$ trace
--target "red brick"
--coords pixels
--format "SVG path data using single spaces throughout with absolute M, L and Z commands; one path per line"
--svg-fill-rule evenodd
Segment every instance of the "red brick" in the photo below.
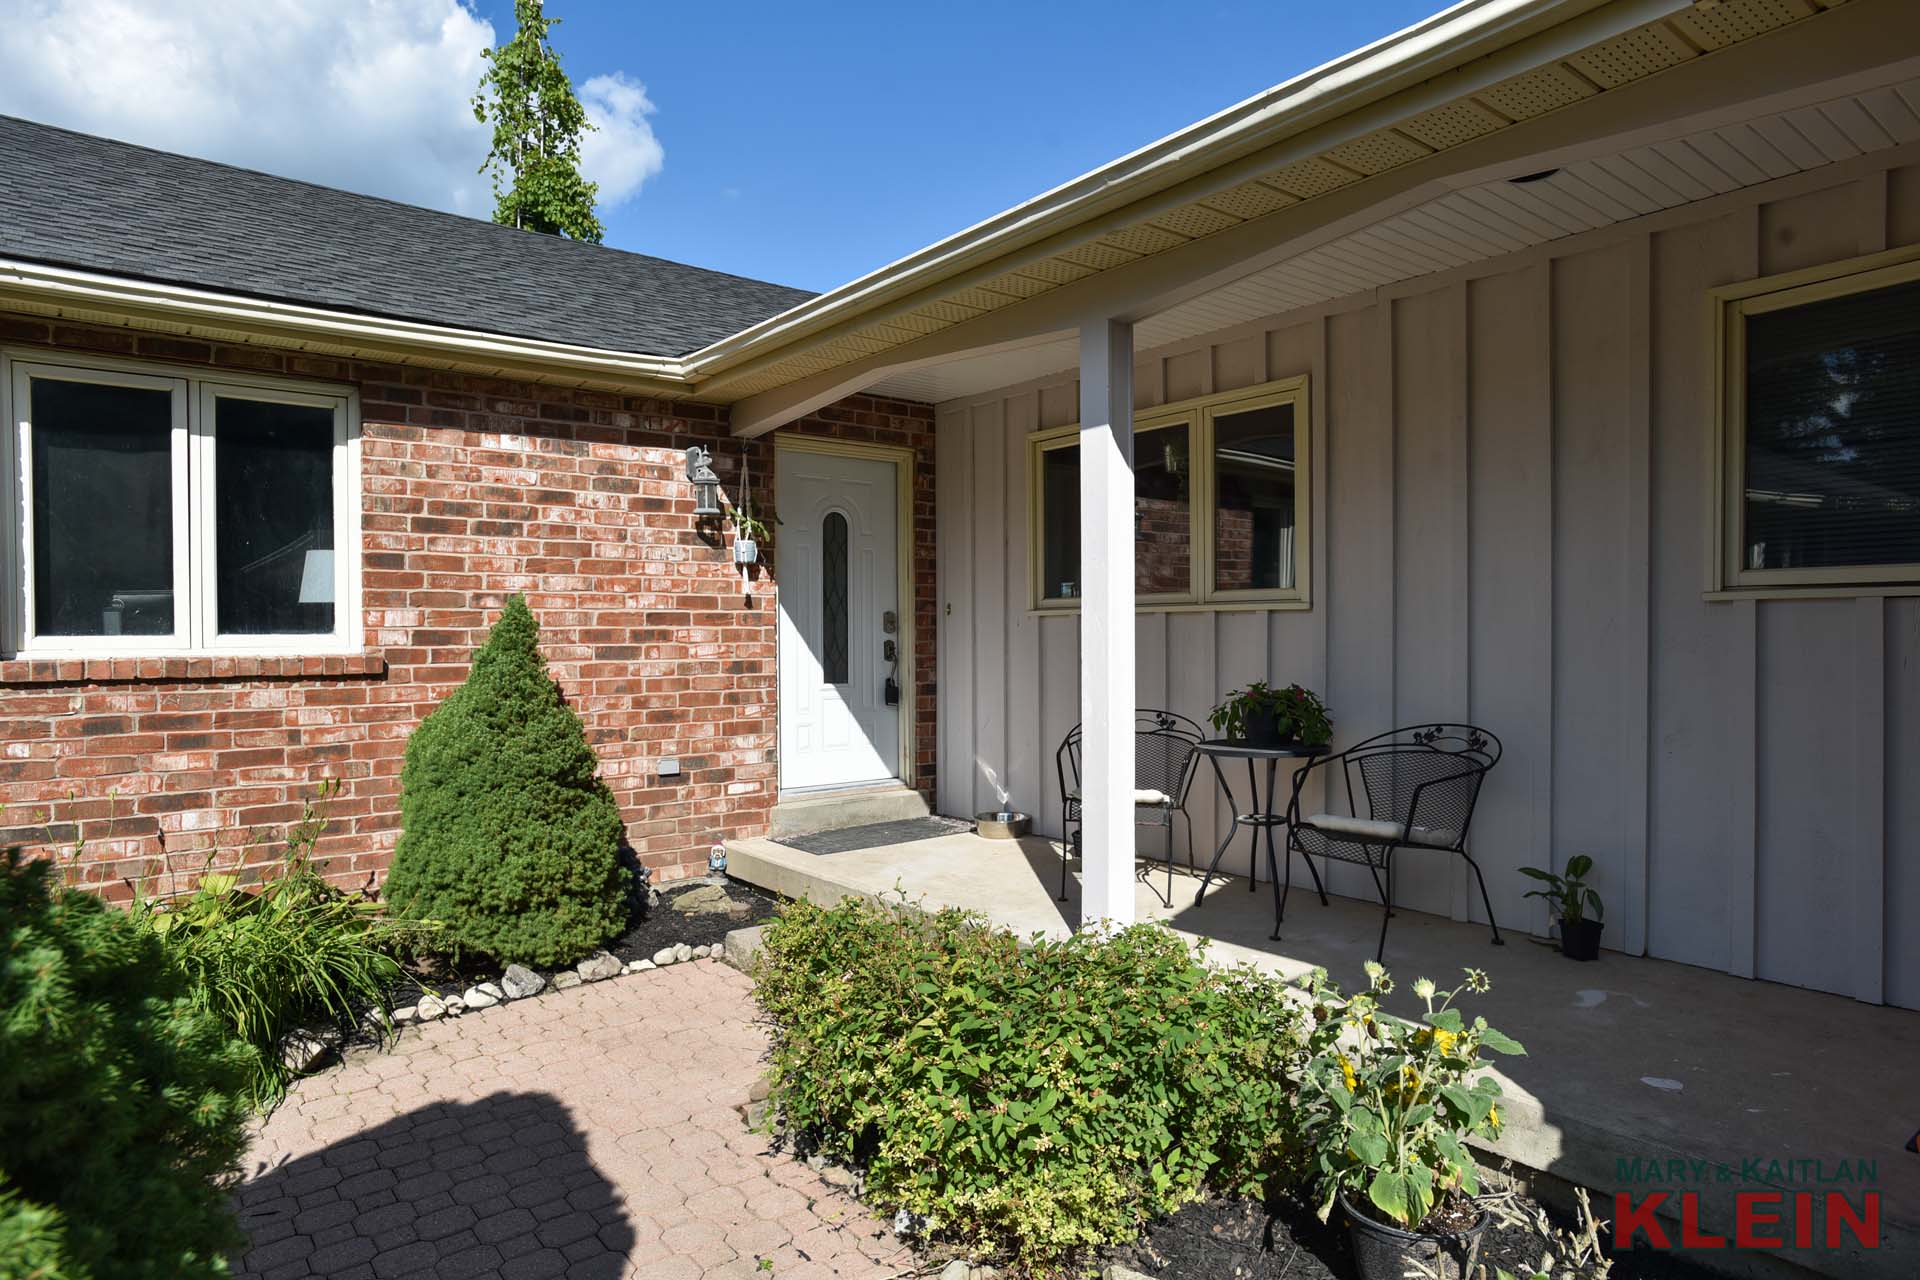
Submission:
M 553 675 L 582 716 L 641 859 L 667 879 L 698 873 L 712 837 L 763 835 L 775 797 L 777 549 L 756 572 L 752 601 L 743 600 L 728 550 L 700 540 L 683 476 L 685 447 L 706 445 L 730 494 L 750 467 L 756 507 L 774 510 L 772 440 L 733 441 L 720 406 L 655 401 L 440 371 L 359 363 L 0 315 L 0 337 L 31 345 L 140 353 L 237 371 L 268 369 L 358 386 L 362 400 L 364 653 L 326 656 L 0 661 L 0 743 L 32 745 L 33 757 L 0 759 L 0 799 L 16 813 L 89 824 L 90 852 L 72 875 L 104 893 L 126 894 L 125 877 L 151 877 L 161 865 L 160 829 L 183 867 L 217 848 L 239 851 L 246 827 L 283 825 L 324 776 L 343 779 L 327 850 L 331 875 L 356 885 L 384 874 L 398 829 L 398 777 L 408 733 L 465 677 L 469 658 L 508 595 L 521 590 L 535 608 Z M 934 780 L 935 607 L 932 408 L 890 398 L 852 397 L 786 430 L 914 449 L 915 785 L 931 797 Z M 686 773 L 674 786 L 659 786 L 652 762 L 678 754 Z M 105 839 L 108 791 L 118 791 L 111 844 Z

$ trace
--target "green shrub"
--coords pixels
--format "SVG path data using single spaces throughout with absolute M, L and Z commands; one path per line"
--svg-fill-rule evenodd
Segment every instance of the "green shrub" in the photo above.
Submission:
M 255 1054 L 194 1005 L 188 982 L 149 927 L 87 894 L 52 887 L 49 866 L 8 849 L 0 866 L 0 1273 L 106 1280 L 224 1275 L 228 1251 L 242 1243 L 225 1191 L 244 1147 L 245 1093 Z
M 880 1207 L 927 1215 L 942 1235 L 1029 1267 L 1049 1268 L 1088 1246 L 1132 1238 L 1145 1218 L 1171 1211 L 1208 1187 L 1255 1194 L 1290 1183 L 1303 1169 L 1293 1136 L 1289 1081 L 1305 1045 L 1304 1016 L 1279 981 L 1246 969 L 1221 972 L 1196 961 L 1179 938 L 1157 926 L 1136 926 L 1110 937 L 1022 943 L 969 914 L 851 901 L 828 910 L 797 902 L 769 927 L 756 977 L 759 999 L 774 1028 L 772 1101 L 791 1134 L 865 1170 L 867 1196 Z
M 314 849 L 327 824 L 324 808 L 339 789 L 331 778 L 305 807 L 302 820 L 287 830 L 284 860 L 264 881 L 244 890 L 234 873 L 205 873 L 193 893 L 162 904 L 143 900 L 136 908 L 162 938 L 170 954 L 192 980 L 195 1003 L 222 1020 L 232 1034 L 258 1049 L 254 1101 L 268 1103 L 283 1094 L 286 1078 L 277 1044 L 288 1031 L 319 1019 L 347 1024 L 367 1010 L 387 1011 L 389 993 L 402 975 L 393 952 L 420 932 L 386 918 L 372 899 L 329 886 L 312 863 Z
M 564 703 L 536 646 L 537 626 L 522 597 L 514 596 L 474 660 L 469 678 L 423 721 L 408 743 L 402 777 L 402 831 L 386 888 L 387 897 L 405 916 L 438 921 L 449 949 L 539 965 L 565 964 L 589 952 L 625 925 L 627 874 L 618 857 L 623 828 L 616 804 L 597 776 L 598 761 L 574 712 Z

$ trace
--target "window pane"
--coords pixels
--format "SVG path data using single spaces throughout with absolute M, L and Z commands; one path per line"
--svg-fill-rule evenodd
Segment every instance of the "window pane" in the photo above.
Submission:
M 169 635 L 175 631 L 173 567 L 172 395 L 169 391 L 35 378 L 31 380 L 34 631 L 44 636 Z
M 214 428 L 214 523 L 217 626 L 221 635 L 324 634 L 334 631 L 335 591 L 333 496 L 334 411 L 328 408 L 219 397 Z
M 1043 599 L 1074 599 L 1080 595 L 1079 570 L 1080 505 L 1079 482 L 1079 450 L 1077 444 L 1043 450 L 1041 454 L 1042 552 L 1042 572 L 1041 595 Z
M 1217 416 L 1214 422 L 1215 510 L 1213 538 L 1214 584 L 1217 590 L 1289 589 L 1295 586 L 1294 528 L 1295 524 L 1294 406 L 1283 404 Z
M 845 516 L 838 512 L 829 512 L 824 519 L 822 541 L 822 591 L 823 671 L 825 682 L 833 684 L 848 684 L 849 604 L 849 528 Z
M 1138 433 L 1135 440 L 1136 591 L 1141 594 L 1185 594 L 1191 590 L 1191 516 L 1189 428 L 1185 423 Z
M 1920 283 L 1911 283 L 1756 316 L 1747 320 L 1746 432 L 1743 563 L 1750 570 L 1920 563 Z

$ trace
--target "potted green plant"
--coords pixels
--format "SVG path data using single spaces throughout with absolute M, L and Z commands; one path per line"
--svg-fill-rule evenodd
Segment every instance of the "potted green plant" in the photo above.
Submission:
M 743 565 L 758 563 L 760 544 L 771 544 L 773 538 L 771 526 L 756 513 L 753 501 L 749 498 L 729 507 L 729 516 L 735 529 L 734 552 L 735 563 Z
M 1331 724 L 1326 706 L 1317 695 L 1297 683 L 1277 690 L 1260 681 L 1230 693 L 1209 715 L 1210 722 L 1229 740 L 1259 747 L 1278 747 L 1290 745 L 1320 746 L 1331 739 Z
M 1348 1220 L 1358 1270 L 1363 1280 L 1397 1280 L 1412 1273 L 1456 1280 L 1471 1276 L 1488 1214 L 1476 1200 L 1480 1173 L 1466 1142 L 1496 1136 L 1500 1125 L 1498 1083 L 1483 1071 L 1482 1050 L 1523 1055 L 1523 1046 L 1490 1027 L 1482 1016 L 1467 1022 L 1453 1003 L 1463 990 L 1482 994 L 1490 987 L 1484 973 L 1469 968 L 1456 988 L 1443 992 L 1423 977 L 1412 988 L 1426 1006 L 1417 1024 L 1388 1015 L 1380 1005 L 1394 985 L 1382 966 L 1368 962 L 1369 989 L 1344 1001 L 1319 969 L 1306 979 L 1313 1020 L 1298 1106 L 1324 1222 L 1338 1205 Z
M 1601 897 L 1584 879 L 1594 866 L 1592 857 L 1582 854 L 1569 859 L 1563 876 L 1535 867 L 1520 867 L 1521 873 L 1543 883 L 1545 887 L 1527 892 L 1525 896 L 1543 898 L 1554 909 L 1559 929 L 1562 954 L 1579 962 L 1597 960 L 1603 927 L 1604 906 Z

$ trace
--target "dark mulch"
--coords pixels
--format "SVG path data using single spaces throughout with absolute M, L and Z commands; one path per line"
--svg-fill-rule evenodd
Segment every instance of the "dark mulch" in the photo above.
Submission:
M 711 882 L 702 878 L 670 882 L 658 888 L 657 901 L 636 902 L 628 930 L 602 947 L 624 962 L 650 958 L 662 948 L 683 943 L 693 947 L 721 943 L 729 932 L 766 923 L 774 917 L 782 901 L 779 896 L 736 880 L 726 880 L 723 890 L 736 909 L 729 913 L 687 914 L 673 908 L 680 896 L 707 886 Z M 498 980 L 504 965 L 480 959 L 467 959 L 457 964 L 444 957 L 425 957 L 411 964 L 390 997 L 393 1007 L 415 1004 L 424 993 L 455 994 L 478 982 Z M 540 970 L 550 978 L 553 971 Z
M 1140 1241 L 1104 1252 L 1100 1261 L 1118 1263 L 1158 1280 L 1352 1280 L 1356 1273 L 1346 1231 L 1336 1211 L 1332 1225 L 1321 1224 L 1309 1206 L 1289 1199 L 1270 1209 L 1253 1200 L 1223 1197 L 1197 1201 L 1150 1225 Z M 1544 1242 L 1532 1230 L 1493 1223 L 1484 1234 L 1478 1260 L 1490 1278 L 1497 1266 L 1524 1277 L 1540 1257 Z M 1720 1274 L 1678 1256 L 1642 1250 L 1616 1256 L 1610 1280 L 1712 1280 Z M 1567 1225 L 1563 1215 L 1552 1213 L 1554 1221 Z
M 737 914 L 685 914 L 674 909 L 674 900 L 709 883 L 704 879 L 674 881 L 660 887 L 660 902 L 643 908 L 625 933 L 607 944 L 605 949 L 624 961 L 650 959 L 660 948 L 683 943 L 691 946 L 710 945 L 723 941 L 727 933 L 767 923 L 775 916 L 783 900 L 777 895 L 733 879 L 726 880 L 723 888 L 728 898 L 741 909 Z

